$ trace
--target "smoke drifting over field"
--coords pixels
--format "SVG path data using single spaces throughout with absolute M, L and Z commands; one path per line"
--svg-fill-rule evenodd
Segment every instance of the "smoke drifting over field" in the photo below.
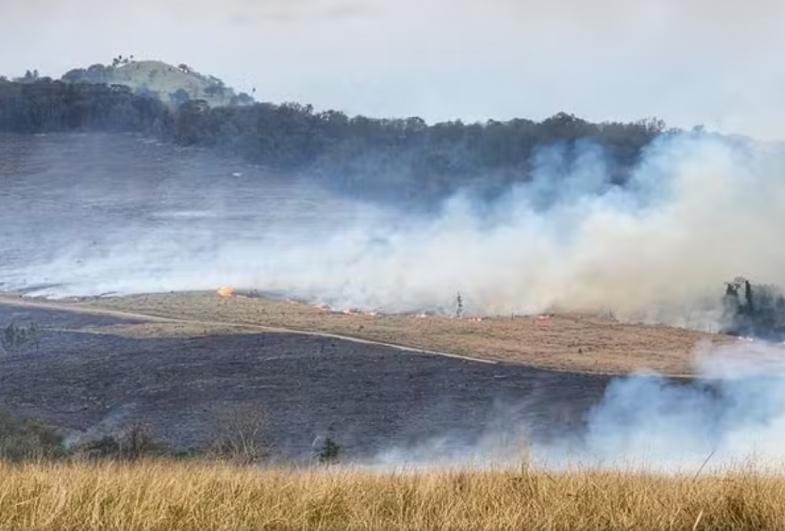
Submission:
M 785 214 L 779 206 L 785 197 L 785 183 L 779 173 L 783 159 L 780 151 L 726 141 L 685 137 L 665 140 L 654 146 L 626 190 L 608 185 L 601 153 L 587 146 L 571 167 L 565 169 L 558 151 L 543 152 L 534 182 L 514 189 L 487 210 L 479 211 L 469 195 L 456 196 L 436 219 L 390 232 L 383 226 L 357 227 L 315 247 L 300 247 L 295 254 L 278 259 L 262 278 L 273 279 L 271 288 L 305 291 L 339 305 L 353 305 L 405 310 L 431 306 L 452 307 L 455 291 L 461 291 L 469 310 L 494 314 L 515 312 L 611 310 L 624 317 L 695 325 L 702 320 L 713 322 L 723 281 L 741 273 L 765 282 L 781 283 L 785 254 L 777 249 L 777 235 Z
M 782 350 L 771 346 L 744 342 L 737 345 L 721 347 L 701 346 L 696 350 L 695 364 L 698 374 L 695 380 L 674 381 L 652 372 L 616 378 L 610 382 L 601 401 L 584 416 L 581 430 L 563 429 L 546 440 L 530 436 L 536 429 L 522 420 L 531 409 L 526 403 L 501 408 L 496 422 L 490 423 L 480 437 L 469 438 L 453 433 L 408 447 L 392 448 L 380 453 L 371 463 L 380 467 L 455 466 L 516 466 L 524 457 L 536 465 L 552 468 L 573 467 L 593 467 L 693 473 L 725 469 L 746 465 L 778 471 L 785 463 L 785 451 L 780 442 L 785 434 L 785 363 Z
M 739 346 L 698 349 L 696 360 L 699 379 L 688 384 L 669 382 L 655 374 L 645 374 L 612 381 L 602 402 L 589 416 L 587 433 L 581 445 L 584 456 L 609 463 L 652 464 L 656 466 L 696 468 L 711 456 L 712 466 L 726 466 L 752 460 L 763 466 L 782 466 L 785 462 L 785 452 L 779 442 L 785 432 L 785 366 L 782 349 L 752 343 Z
M 63 188 L 43 194 L 27 187 L 36 179 L 10 177 L 2 200 L 9 258 L 0 268 L 3 289 L 32 289 L 33 293 L 53 297 L 233 287 L 286 293 L 341 308 L 350 307 L 387 311 L 454 310 L 456 292 L 461 292 L 467 312 L 485 314 L 532 313 L 546 311 L 613 311 L 619 317 L 693 326 L 716 325 L 720 319 L 723 282 L 742 274 L 757 283 L 785 284 L 785 250 L 776 242 L 785 219 L 785 181 L 781 174 L 785 155 L 780 147 L 692 133 L 658 139 L 648 150 L 632 181 L 623 188 L 611 185 L 602 151 L 584 144 L 571 164 L 557 145 L 542 150 L 536 158 L 534 181 L 512 188 L 492 203 L 478 201 L 468 190 L 452 198 L 435 213 L 414 215 L 399 207 L 364 204 L 320 191 L 311 183 L 287 178 L 272 181 L 254 169 L 229 170 L 213 160 L 211 169 L 194 162 L 177 167 L 162 154 L 142 162 L 131 157 L 107 164 L 98 150 L 72 153 L 48 174 L 64 172 L 84 182 L 80 186 L 62 177 Z M 57 221 L 58 208 L 71 227 L 67 236 Z M 32 220 L 31 207 L 48 209 L 43 218 Z M 128 172 L 141 180 L 129 183 L 126 177 L 105 172 Z M 21 169 L 26 172 L 37 163 L 30 158 Z

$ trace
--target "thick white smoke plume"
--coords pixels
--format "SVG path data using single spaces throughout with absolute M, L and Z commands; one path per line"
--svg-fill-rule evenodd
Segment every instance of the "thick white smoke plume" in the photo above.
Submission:
M 498 314 L 550 311 L 614 311 L 618 317 L 702 327 L 718 322 L 724 282 L 742 274 L 758 283 L 785 285 L 785 249 L 778 241 L 785 222 L 785 152 L 778 146 L 703 135 L 685 134 L 661 139 L 649 148 L 629 184 L 622 188 L 610 185 L 604 155 L 596 146 L 584 145 L 571 165 L 556 146 L 539 153 L 533 182 L 518 185 L 490 206 L 481 204 L 468 192 L 456 195 L 435 216 L 411 215 L 396 207 L 373 206 L 319 192 L 301 181 L 271 185 L 262 178 L 202 179 L 195 177 L 198 167 L 136 198 L 133 182 L 123 182 L 123 189 L 94 187 L 89 176 L 84 192 L 61 189 L 59 196 L 90 203 L 69 219 L 69 238 L 56 238 L 59 227 L 45 227 L 46 216 L 30 242 L 12 233 L 5 236 L 17 258 L 0 266 L 3 289 L 31 289 L 38 295 L 56 296 L 204 289 L 213 290 L 228 284 L 241 289 L 281 292 L 338 306 L 390 311 L 453 310 L 456 293 L 461 292 L 468 312 Z M 9 207 L 23 201 L 24 190 L 15 192 L 10 179 L 10 192 L 0 197 Z M 16 208 L 10 227 L 23 227 L 28 209 Z
M 785 450 L 781 443 L 785 430 L 785 358 L 783 349 L 761 344 L 748 343 L 742 346 L 705 347 L 697 353 L 696 364 L 698 379 L 690 382 L 675 383 L 655 374 L 641 374 L 615 380 L 607 388 L 604 399 L 589 415 L 587 432 L 575 455 L 600 463 L 642 465 L 684 469 L 694 469 L 710 459 L 713 467 L 725 467 L 751 462 L 759 466 L 778 467 L 785 465 Z
M 600 402 L 586 412 L 582 428 L 542 440 L 531 434 L 537 432 L 519 414 L 526 406 L 499 415 L 499 422 L 492 422 L 479 437 L 469 438 L 452 433 L 407 447 L 390 448 L 371 460 L 372 465 L 388 468 L 499 466 L 517 466 L 524 460 L 546 468 L 582 467 L 692 473 L 728 470 L 741 466 L 753 466 L 761 470 L 780 471 L 785 464 L 785 448 L 782 444 L 785 430 L 785 350 L 771 345 L 741 342 L 737 345 L 720 347 L 705 345 L 698 348 L 695 359 L 697 374 L 694 380 L 676 380 L 645 372 L 612 379 Z
M 509 196 L 481 215 L 474 211 L 471 197 L 457 196 L 437 220 L 392 231 L 383 226 L 357 227 L 315 247 L 300 248 L 296 254 L 273 261 L 267 277 L 275 288 L 304 291 L 343 304 L 406 310 L 440 304 L 450 308 L 455 291 L 460 291 L 472 310 L 494 314 L 550 310 L 579 311 L 611 310 L 624 317 L 692 324 L 717 317 L 707 312 L 716 309 L 723 282 L 740 274 L 776 284 L 784 281 L 785 252 L 776 243 L 784 217 L 785 181 L 780 173 L 784 159 L 781 151 L 717 140 L 684 137 L 666 140 L 651 149 L 627 190 L 608 186 L 601 153 L 588 146 L 563 179 L 556 176 L 551 157 L 545 157 L 533 182 L 512 190 Z

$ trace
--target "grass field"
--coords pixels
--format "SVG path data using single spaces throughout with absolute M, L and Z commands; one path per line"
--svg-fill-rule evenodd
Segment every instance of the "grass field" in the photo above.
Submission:
M 420 318 L 407 315 L 348 315 L 338 312 L 326 312 L 310 305 L 262 298 L 220 297 L 214 293 L 192 292 L 97 299 L 82 303 L 93 308 L 104 308 L 174 318 L 278 327 L 311 332 L 334 334 L 455 354 L 524 364 L 536 367 L 608 374 L 622 374 L 643 368 L 656 370 L 669 375 L 692 375 L 691 354 L 700 342 L 728 343 L 734 340 L 727 337 L 672 327 L 620 323 L 608 318 L 577 315 L 554 316 L 547 320 L 521 316 L 480 320 L 439 317 Z
M 51 530 L 297 530 L 573 530 L 593 531 L 670 529 L 675 530 L 780 530 L 785 528 L 785 478 L 758 475 L 743 470 L 720 476 L 696 476 L 670 477 L 618 472 L 547 473 L 527 470 L 472 472 L 377 473 L 350 469 L 264 470 L 206 463 L 149 462 L 137 464 L 56 464 L 0 465 L 0 529 Z

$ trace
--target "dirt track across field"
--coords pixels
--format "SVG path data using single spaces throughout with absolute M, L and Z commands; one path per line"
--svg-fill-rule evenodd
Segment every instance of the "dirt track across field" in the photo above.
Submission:
M 538 369 L 510 363 L 486 363 L 401 349 L 364 341 L 339 339 L 329 335 L 263 331 L 259 328 L 149 317 L 121 311 L 106 311 L 63 304 L 20 301 L 0 303 L 0 323 L 34 321 L 41 327 L 40 348 L 0 355 L 0 408 L 16 415 L 39 417 L 76 439 L 116 433 L 135 421 L 150 424 L 157 438 L 179 449 L 207 444 L 224 418 L 240 407 L 263 412 L 270 418 L 263 437 L 280 456 L 307 457 L 318 437 L 331 436 L 341 444 L 348 458 L 374 456 L 398 449 L 410 458 L 466 457 L 466 452 L 490 450 L 486 447 L 504 443 L 519 452 L 524 440 L 548 440 L 579 431 L 588 410 L 601 399 L 609 378 L 605 376 Z
M 265 298 L 221 297 L 213 292 L 187 292 L 84 300 L 75 302 L 51 303 L 53 308 L 74 308 L 80 311 L 115 312 L 107 315 L 129 317 L 167 319 L 172 323 L 233 327 L 239 331 L 246 329 L 271 332 L 292 332 L 319 335 L 419 351 L 483 360 L 509 362 L 546 369 L 607 374 L 627 374 L 635 370 L 650 369 L 674 376 L 693 375 L 692 359 L 695 348 L 703 342 L 730 343 L 733 338 L 671 327 L 620 323 L 611 319 L 580 315 L 557 315 L 543 321 L 533 316 L 516 316 L 480 320 L 430 316 L 347 314 L 328 311 L 306 304 Z
M 259 324 L 218 320 L 206 320 L 190 318 L 163 317 L 159 315 L 141 313 L 70 303 L 42 301 L 16 297 L 0 296 L 0 304 L 44 310 L 65 311 L 101 316 L 106 316 L 139 322 L 134 324 L 110 328 L 102 327 L 99 333 L 110 333 L 140 337 L 193 336 L 210 334 L 214 335 L 221 332 L 248 333 L 258 332 L 299 334 L 392 348 L 407 352 L 452 357 L 482 363 L 493 364 L 497 361 L 428 350 L 424 349 L 319 331 L 306 331 L 277 326 L 268 326 Z M 156 327 L 150 324 L 161 324 L 170 326 Z

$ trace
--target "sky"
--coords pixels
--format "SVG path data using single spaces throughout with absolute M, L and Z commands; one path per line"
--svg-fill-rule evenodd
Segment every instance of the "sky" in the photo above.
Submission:
M 33 68 L 56 77 L 71 68 L 109 62 L 118 55 L 188 64 L 200 72 L 215 75 L 239 90 L 256 90 L 257 99 L 275 102 L 295 101 L 313 104 L 317 110 L 334 109 L 380 117 L 420 116 L 430 122 L 452 119 L 474 120 L 523 118 L 542 119 L 562 111 L 596 121 L 659 117 L 675 127 L 703 125 L 712 130 L 748 135 L 767 140 L 785 140 L 785 63 L 779 56 L 785 45 L 785 2 L 773 0 L 276 0 L 0 0 L 0 73 L 13 77 Z

